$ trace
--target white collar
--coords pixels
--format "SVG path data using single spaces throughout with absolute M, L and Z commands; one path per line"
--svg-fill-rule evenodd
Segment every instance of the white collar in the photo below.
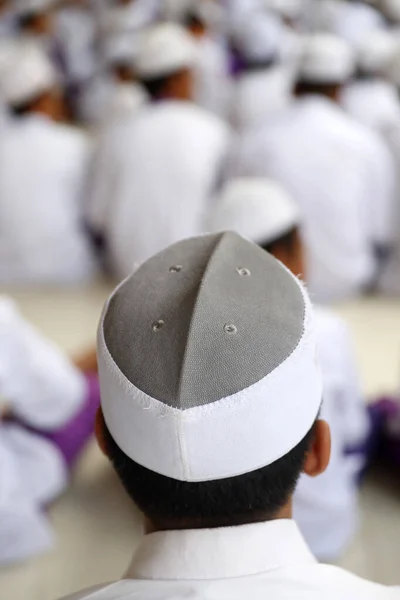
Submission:
M 293 520 L 276 520 L 267 522 L 228 528 L 200 530 L 169 531 L 150 534 L 145 537 L 134 556 L 133 561 L 126 575 L 126 579 L 171 580 L 200 580 L 221 579 L 254 575 L 288 566 L 317 563 L 306 544 Z

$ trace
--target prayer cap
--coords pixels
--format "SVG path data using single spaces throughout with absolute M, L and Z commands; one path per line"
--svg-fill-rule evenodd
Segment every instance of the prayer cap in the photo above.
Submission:
M 145 263 L 116 289 L 105 306 L 98 331 L 98 353 L 102 408 L 106 424 L 114 440 L 125 454 L 139 464 L 156 473 L 181 481 L 200 482 L 237 476 L 271 464 L 292 450 L 308 433 L 318 415 L 322 394 L 321 380 L 316 357 L 316 345 L 311 304 L 303 284 L 279 262 L 259 247 L 231 232 L 227 232 L 184 240 L 168 248 Z
M 281 49 L 283 31 L 281 22 L 278 16 L 255 12 L 249 14 L 238 21 L 232 32 L 232 37 L 235 47 L 243 58 L 248 61 L 261 62 L 276 58 L 279 54 Z
M 190 67 L 194 62 L 196 55 L 196 45 L 190 34 L 182 27 L 176 24 L 170 23 L 165 23 L 154 27 L 144 34 L 137 58 L 136 65 L 136 70 L 139 76 L 144 79 L 148 79 L 162 77 Z
M 53 88 L 57 83 L 57 74 L 51 62 L 45 53 L 36 44 L 27 42 L 18 46 L 12 54 L 7 62 L 3 67 L 0 74 L 0 87 L 3 98 L 5 102 L 11 105 L 16 105 L 23 104 L 38 97 L 41 94 Z
M 22 16 L 25 14 L 38 14 L 46 12 L 56 5 L 57 0 L 17 0 L 16 7 L 17 15 Z
M 387 16 L 388 17 L 394 21 L 399 22 L 400 20 L 400 0 L 382 0 L 382 7 L 381 5 L 382 10 Z
M 358 65 L 361 70 L 367 73 L 384 73 L 394 55 L 399 44 L 397 38 L 388 31 L 378 31 L 370 33 L 360 46 L 358 50 Z
M 305 38 L 300 60 L 298 78 L 302 81 L 314 83 L 343 83 L 349 79 L 353 74 L 355 70 L 355 57 L 350 45 L 340 38 L 330 34 L 319 33 Z
M 208 219 L 207 230 L 211 232 L 217 232 L 231 230 L 256 243 L 267 244 L 280 238 L 300 223 L 300 216 L 299 209 L 289 195 L 279 184 L 267 179 L 257 178 L 243 178 L 233 180 L 227 184 L 223 190 L 220 198 Z
M 269 9 L 274 11 L 286 18 L 293 19 L 298 19 L 301 15 L 305 8 L 304 0 L 265 0 L 265 6 Z

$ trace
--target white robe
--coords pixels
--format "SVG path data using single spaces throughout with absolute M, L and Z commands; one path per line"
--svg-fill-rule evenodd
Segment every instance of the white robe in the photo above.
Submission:
M 88 208 L 88 219 L 94 229 L 105 233 L 112 267 L 121 278 L 131 273 L 135 265 L 147 259 L 173 242 L 202 232 L 203 218 L 207 210 L 211 195 L 218 181 L 230 140 L 229 130 L 222 121 L 190 103 L 174 101 L 151 104 L 142 110 L 138 117 L 126 120 L 109 135 L 103 148 L 98 148 L 101 158 L 100 167 L 95 168 L 93 187 Z
M 379 132 L 386 138 L 390 133 L 393 127 L 400 128 L 400 101 L 396 87 L 384 79 L 377 77 L 372 79 L 359 80 L 352 82 L 344 89 L 341 99 L 341 103 L 344 109 L 356 119 L 365 125 L 371 127 Z
M 22 420 L 28 425 L 45 431 L 61 427 L 71 419 L 81 407 L 86 397 L 86 385 L 83 377 L 52 344 L 42 338 L 19 314 L 12 301 L 2 296 L 0 300 L 0 396 L 2 403 L 9 407 L 14 415 Z M 65 464 L 59 451 L 53 444 L 36 434 L 29 432 L 20 426 L 0 419 L 0 565 L 23 560 L 52 547 L 53 534 L 45 514 L 45 507 L 63 491 L 67 482 L 67 474 Z
M 112 73 L 100 73 L 89 81 L 80 95 L 79 102 L 79 114 L 81 119 L 90 126 L 101 126 L 114 119 L 132 114 L 138 111 L 145 103 L 147 99 L 147 95 L 143 87 L 137 83 L 125 83 L 117 81 Z
M 351 119 L 340 108 L 322 96 L 307 96 L 244 137 L 233 160 L 232 170 L 234 175 L 268 177 L 281 182 L 301 208 L 304 239 L 307 252 L 309 289 L 317 301 L 329 301 L 341 299 L 356 293 L 375 275 L 374 244 L 388 244 L 393 240 L 392 219 L 393 195 L 396 190 L 395 170 L 391 154 L 378 135 Z
M 95 273 L 95 263 L 87 240 L 84 233 L 83 216 L 83 203 L 90 152 L 89 141 L 84 133 L 51 121 L 44 117 L 33 114 L 24 118 L 11 120 L 5 124 L 0 139 L 0 282 L 9 284 L 20 283 L 49 283 L 66 284 L 82 282 L 92 278 Z
M 97 61 L 95 49 L 96 39 L 96 25 L 94 16 L 88 8 L 76 6 L 67 6 L 58 10 L 55 14 L 55 36 L 61 47 L 66 64 L 67 74 L 70 81 L 75 82 L 85 81 L 94 74 L 97 65 Z
M 232 112 L 232 121 L 235 128 L 242 132 L 257 126 L 263 122 L 266 118 L 275 112 L 289 105 L 291 100 L 292 84 L 292 79 L 290 71 L 282 65 L 279 65 L 268 68 L 249 72 L 243 72 L 238 78 L 234 85 L 233 91 Z
M 214 113 L 223 118 L 227 117 L 229 103 L 231 91 L 231 83 L 229 69 L 229 57 L 222 44 L 208 35 L 197 40 L 198 52 L 194 68 L 195 80 L 195 100 L 198 105 Z
M 377 79 L 355 82 L 348 86 L 342 97 L 342 105 L 349 113 L 361 122 L 369 126 L 381 134 L 393 155 L 397 170 L 397 191 L 392 209 L 393 221 L 395 225 L 395 236 L 392 256 L 384 268 L 379 281 L 379 288 L 385 293 L 399 295 L 400 291 L 400 177 L 400 103 L 396 87 L 383 79 Z
M 344 322 L 337 316 L 329 311 L 317 308 L 315 312 L 315 326 L 317 335 L 318 353 L 323 380 L 324 392 L 321 417 L 330 424 L 332 437 L 332 452 L 330 465 L 325 473 L 317 478 L 302 476 L 294 496 L 294 515 L 305 538 L 311 549 L 318 559 L 324 561 L 337 559 L 356 532 L 358 524 L 358 491 L 357 478 L 364 465 L 365 458 L 360 455 L 345 456 L 346 449 L 363 445 L 369 432 L 369 421 L 366 406 L 361 393 L 349 332 Z

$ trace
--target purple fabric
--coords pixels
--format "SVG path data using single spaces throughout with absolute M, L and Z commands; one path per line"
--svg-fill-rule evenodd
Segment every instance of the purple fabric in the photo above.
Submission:
M 94 431 L 95 418 L 97 410 L 100 404 L 100 392 L 98 378 L 96 374 L 85 375 L 87 382 L 87 398 L 82 408 L 68 424 L 58 430 L 49 433 L 39 432 L 42 436 L 55 444 L 62 454 L 69 469 L 71 469 L 79 455 L 82 451 L 92 436 Z
M 383 397 L 372 405 L 369 410 L 372 422 L 375 426 L 377 433 L 375 447 L 374 457 L 396 467 L 400 467 L 400 400 L 397 398 Z

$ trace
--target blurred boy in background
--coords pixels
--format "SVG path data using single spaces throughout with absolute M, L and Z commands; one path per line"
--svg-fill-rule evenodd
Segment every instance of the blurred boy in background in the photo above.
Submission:
M 317 337 L 318 353 L 323 378 L 324 392 L 321 415 L 330 425 L 332 434 L 332 449 L 331 462 L 325 473 L 315 480 L 302 475 L 294 497 L 294 513 L 307 542 L 319 560 L 330 561 L 337 559 L 354 536 L 358 525 L 358 478 L 366 462 L 366 452 L 350 452 L 355 449 L 365 448 L 370 428 L 367 409 L 361 392 L 349 333 L 344 322 L 336 315 L 326 309 L 316 308 L 315 313 L 315 325 Z M 227 184 L 208 222 L 208 229 L 212 231 L 233 230 L 261 246 L 282 262 L 295 275 L 308 280 L 301 234 L 301 221 L 298 207 L 280 185 L 268 180 L 250 178 L 233 180 Z
M 22 561 L 50 549 L 53 545 L 54 535 L 46 515 L 49 504 L 57 498 L 67 486 L 69 470 L 73 465 L 93 432 L 95 413 L 99 403 L 99 396 L 97 379 L 83 376 L 51 343 L 44 339 L 24 320 L 11 300 L 0 295 L 0 535 L 0 566 Z
M 193 103 L 193 66 L 196 55 L 196 46 L 190 35 L 178 25 L 169 23 L 157 26 L 145 36 L 136 64 L 138 78 L 149 95 L 150 103 L 140 114 L 121 121 L 113 136 L 108 136 L 104 148 L 97 148 L 103 160 L 95 169 L 88 211 L 88 221 L 94 234 L 104 237 L 108 262 L 114 274 L 121 278 L 127 276 L 136 265 L 172 242 L 200 232 L 213 190 L 218 185 L 224 161 L 227 155 L 230 141 L 230 133 L 226 124 Z
M 33 44 L 22 43 L 15 49 L 1 73 L 0 80 L 1 92 L 10 114 L 3 129 L 0 142 L 0 281 L 9 284 L 27 283 L 40 284 L 69 284 L 90 281 L 96 273 L 96 267 L 89 243 L 85 236 L 83 220 L 83 202 L 91 150 L 86 134 L 58 122 L 64 115 L 64 107 L 56 73 L 49 60 L 40 48 Z

